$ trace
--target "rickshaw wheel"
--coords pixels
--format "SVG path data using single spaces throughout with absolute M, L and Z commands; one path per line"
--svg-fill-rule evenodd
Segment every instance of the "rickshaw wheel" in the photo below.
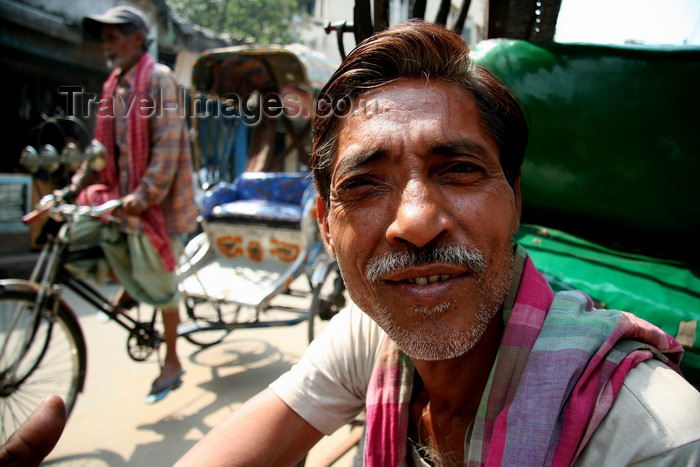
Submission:
M 323 322 L 329 320 L 345 306 L 346 301 L 344 293 L 345 289 L 343 281 L 336 263 L 334 263 L 319 286 L 315 287 L 313 291 L 311 304 L 309 308 L 308 325 L 308 339 L 310 344 L 320 331 L 325 326 Z
M 224 318 L 234 316 L 241 307 L 234 305 L 228 305 L 206 300 L 197 300 L 192 297 L 187 297 L 185 301 L 187 313 L 189 319 L 185 326 L 192 329 L 181 334 L 187 341 L 202 348 L 217 344 L 222 341 L 231 330 L 226 324 Z M 236 320 L 228 320 L 232 322 Z

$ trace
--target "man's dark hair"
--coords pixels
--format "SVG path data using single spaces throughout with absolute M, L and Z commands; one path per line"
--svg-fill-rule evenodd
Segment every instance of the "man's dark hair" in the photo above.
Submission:
M 469 56 L 469 48 L 461 36 L 439 25 L 416 20 L 411 20 L 371 36 L 360 44 L 350 53 L 323 88 L 317 101 L 313 132 L 313 150 L 310 162 L 318 193 L 329 204 L 330 181 L 336 153 L 341 122 L 354 98 L 372 89 L 400 79 L 417 78 L 442 81 L 459 85 L 472 94 L 477 103 L 480 117 L 485 129 L 498 145 L 502 169 L 509 184 L 513 187 L 520 174 L 529 133 L 526 119 L 515 95 L 496 77 L 486 69 L 473 63 Z
M 147 52 L 150 44 L 150 41 L 146 34 L 136 25 L 132 23 L 127 23 L 123 24 L 116 25 L 116 26 L 123 36 L 127 36 L 136 32 L 139 31 L 142 33 L 143 39 L 141 48 L 143 52 Z

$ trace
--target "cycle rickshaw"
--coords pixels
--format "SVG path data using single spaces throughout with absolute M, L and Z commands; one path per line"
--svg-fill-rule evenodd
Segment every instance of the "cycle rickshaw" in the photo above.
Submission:
M 315 192 L 308 169 L 313 101 L 335 67 L 324 57 L 301 45 L 283 46 L 239 46 L 212 50 L 204 54 L 193 66 L 192 115 L 198 171 L 205 192 L 202 202 L 202 232 L 186 246 L 187 263 L 182 266 L 182 291 L 189 314 L 199 317 L 193 325 L 209 330 L 207 339 L 202 339 L 203 332 L 197 332 L 196 344 L 208 345 L 221 339 L 229 331 L 238 327 L 289 325 L 308 319 L 308 339 L 313 340 L 315 317 L 329 318 L 342 304 L 342 284 L 334 262 L 321 246 L 315 219 Z M 308 309 L 274 303 L 279 295 L 298 297 L 306 294 L 289 287 L 299 275 L 308 277 L 312 301 Z M 275 317 L 262 318 L 270 309 L 277 312 Z M 324 282 L 330 293 L 321 294 Z

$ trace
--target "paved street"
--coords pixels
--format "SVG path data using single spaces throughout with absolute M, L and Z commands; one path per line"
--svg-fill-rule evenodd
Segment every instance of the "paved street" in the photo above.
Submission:
M 302 354 L 306 346 L 307 323 L 277 328 L 237 330 L 230 334 L 218 345 L 202 350 L 181 339 L 179 350 L 186 372 L 183 386 L 155 405 L 146 405 L 143 400 L 158 372 L 158 363 L 154 356 L 144 362 L 131 361 L 126 352 L 127 332 L 115 323 L 106 321 L 80 299 L 67 294 L 67 300 L 80 317 L 88 347 L 88 370 L 85 390 L 79 397 L 61 440 L 44 464 L 54 466 L 170 466 L 209 430 L 293 364 Z M 310 466 L 325 465 L 321 460 L 347 437 L 350 427 L 343 427 L 333 436 L 325 438 L 311 451 L 306 464 Z M 353 450 L 336 464 L 341 467 L 352 465 Z M 115 286 L 104 288 L 112 295 L 116 290 Z

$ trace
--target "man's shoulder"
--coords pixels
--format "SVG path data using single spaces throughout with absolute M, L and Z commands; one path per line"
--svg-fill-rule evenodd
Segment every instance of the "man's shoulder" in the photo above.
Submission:
M 171 68 L 166 65 L 159 63 L 155 63 L 151 71 L 151 75 L 150 76 L 151 82 L 155 82 L 161 84 L 165 82 L 170 83 L 177 83 L 174 72 Z
M 657 359 L 651 359 L 640 364 L 629 372 L 623 384 L 620 394 L 625 404 L 637 408 L 639 416 L 648 418 L 651 424 L 660 430 L 659 434 L 666 438 L 672 438 L 678 443 L 682 443 L 700 439 L 700 393 L 679 374 Z
M 576 465 L 625 465 L 638 462 L 670 462 L 687 460 L 691 456 L 700 456 L 700 393 L 676 372 L 658 360 L 649 360 L 639 364 L 628 373 L 611 410 L 593 435 Z
M 164 64 L 156 62 L 153 66 L 152 73 L 155 74 L 171 76 L 175 74 L 174 73 L 172 69 L 168 66 Z
M 154 63 L 151 72 L 151 76 L 155 76 L 162 77 L 160 76 L 171 78 L 175 76 L 175 74 L 171 68 L 167 65 L 160 63 Z
M 152 93 L 158 98 L 170 101 L 178 99 L 179 90 L 181 86 L 177 80 L 173 71 L 166 65 L 159 63 L 155 63 L 151 71 L 149 81 L 149 87 Z

